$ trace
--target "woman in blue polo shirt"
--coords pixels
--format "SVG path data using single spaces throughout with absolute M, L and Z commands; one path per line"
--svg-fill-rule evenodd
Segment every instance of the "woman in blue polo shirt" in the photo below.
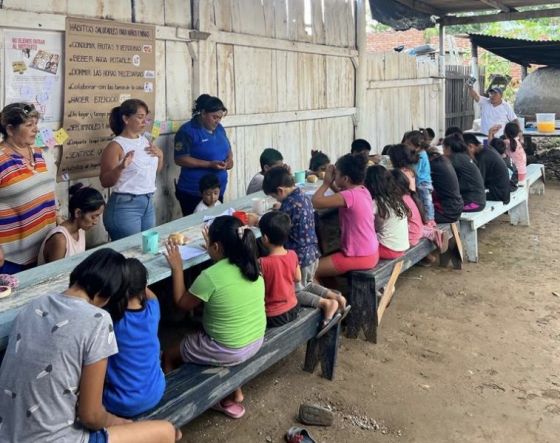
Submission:
M 212 173 L 218 177 L 220 184 L 220 200 L 222 202 L 227 183 L 227 171 L 233 167 L 233 158 L 230 144 L 224 128 L 220 123 L 223 116 L 227 114 L 227 110 L 220 99 L 207 94 L 203 94 L 195 101 L 191 120 L 181 126 L 175 137 L 175 163 L 182 168 L 176 188 L 176 196 L 180 204 L 184 216 L 192 214 L 201 199 L 199 188 L 199 181 L 205 174 Z

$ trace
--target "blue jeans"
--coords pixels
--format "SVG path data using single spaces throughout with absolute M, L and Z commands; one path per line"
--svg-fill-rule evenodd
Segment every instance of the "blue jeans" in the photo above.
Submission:
M 88 443 L 108 443 L 109 439 L 109 438 L 107 430 L 103 428 L 103 429 L 96 431 L 90 431 L 90 434 Z
M 155 225 L 155 212 L 153 204 L 153 194 L 133 195 L 134 194 L 118 193 L 114 192 L 110 196 L 103 214 L 103 221 L 112 241 L 118 240 L 125 237 L 153 228 Z
M 418 195 L 421 201 L 424 208 L 426 219 L 433 222 L 435 216 L 434 211 L 434 207 L 433 203 L 432 198 L 433 187 L 431 183 L 421 182 L 417 186 Z

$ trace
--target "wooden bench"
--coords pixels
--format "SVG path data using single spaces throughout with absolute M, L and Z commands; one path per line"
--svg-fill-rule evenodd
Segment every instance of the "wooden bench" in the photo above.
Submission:
M 530 194 L 544 195 L 545 189 L 545 166 L 542 164 L 535 164 L 537 163 L 527 165 L 527 175 L 526 179 Z
M 395 291 L 395 285 L 399 275 L 412 267 L 436 249 L 436 245 L 423 237 L 418 244 L 408 250 L 405 255 L 393 260 L 381 260 L 376 267 L 370 270 L 348 272 L 350 291 L 348 295 L 348 302 L 352 305 L 352 309 L 348 315 L 346 323 L 346 337 L 356 339 L 362 330 L 366 340 L 377 344 L 378 333 L 377 329 L 382 317 L 392 298 Z M 447 252 L 440 257 L 440 265 L 445 266 L 451 261 L 456 269 L 461 269 L 462 263 L 462 248 L 461 241 L 456 224 L 446 224 L 437 226 L 444 231 L 450 240 L 450 246 Z M 379 288 L 384 288 L 383 294 L 378 298 L 378 292 Z
M 528 186 L 519 186 L 518 189 L 510 194 L 510 201 L 507 205 L 502 202 L 491 201 L 487 201 L 485 209 L 479 212 L 463 213 L 460 219 L 460 229 L 461 237 L 464 243 L 466 258 L 471 262 L 479 262 L 477 233 L 478 229 L 508 211 L 511 225 L 529 225 L 528 196 Z
M 315 338 L 323 316 L 319 309 L 302 308 L 297 319 L 284 326 L 267 330 L 263 346 L 255 356 L 242 364 L 232 367 L 217 367 L 186 364 L 166 376 L 167 385 L 164 396 L 157 406 L 138 418 L 145 419 L 163 419 L 168 420 L 178 427 L 183 426 L 198 416 L 238 388 L 289 354 L 301 345 L 307 343 L 307 347 L 303 369 L 312 373 L 320 362 L 323 376 L 331 381 L 334 377 L 340 330 L 340 324 L 334 327 L 319 339 Z

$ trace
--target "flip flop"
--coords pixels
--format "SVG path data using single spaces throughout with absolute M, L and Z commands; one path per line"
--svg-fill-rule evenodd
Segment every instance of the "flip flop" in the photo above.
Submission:
M 352 307 L 350 306 L 352 305 L 346 305 L 345 309 L 341 312 L 341 321 L 345 319 L 350 311 Z
M 318 339 L 322 337 L 331 329 L 339 323 L 341 318 L 341 314 L 337 313 L 333 318 L 329 319 L 325 319 L 323 322 L 323 327 L 318 333 L 315 338 Z
M 222 400 L 213 406 L 212 409 L 216 411 L 221 412 L 233 419 L 237 419 L 242 418 L 245 413 L 245 409 L 243 405 L 230 400 Z
M 291 427 L 286 434 L 285 438 L 288 443 L 316 443 L 307 430 L 303 428 L 297 427 Z

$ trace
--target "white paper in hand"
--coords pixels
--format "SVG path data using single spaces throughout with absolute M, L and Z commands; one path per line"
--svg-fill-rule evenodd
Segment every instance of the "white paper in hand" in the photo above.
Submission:
M 184 246 L 179 246 L 179 251 L 184 262 L 185 261 L 200 256 L 206 253 L 206 250 L 201 247 L 197 246 L 193 246 L 183 245 Z

